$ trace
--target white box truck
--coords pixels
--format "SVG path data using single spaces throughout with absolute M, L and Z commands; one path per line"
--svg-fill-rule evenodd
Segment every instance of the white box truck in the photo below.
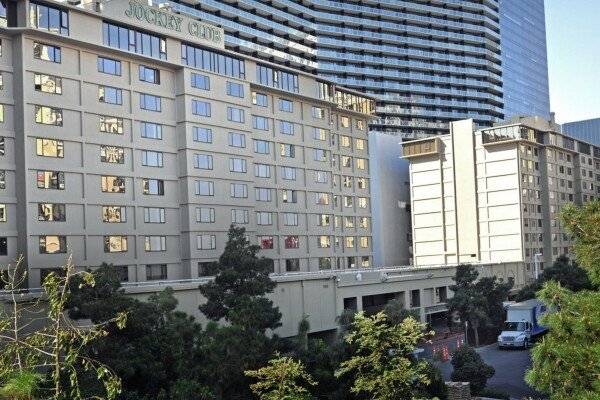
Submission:
M 536 299 L 532 299 L 521 302 L 507 305 L 507 316 L 502 331 L 498 337 L 498 344 L 499 348 L 526 348 L 530 346 L 534 337 L 542 334 L 546 332 L 547 328 L 539 324 L 539 320 L 547 311 L 546 306 L 540 301 Z

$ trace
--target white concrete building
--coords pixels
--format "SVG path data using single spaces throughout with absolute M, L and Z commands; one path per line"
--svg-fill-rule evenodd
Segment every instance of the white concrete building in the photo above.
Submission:
M 559 133 L 558 125 L 536 118 L 522 118 L 490 128 L 475 131 L 471 119 L 451 123 L 451 134 L 404 144 L 403 156 L 410 161 L 411 198 L 415 265 L 424 265 L 469 262 L 522 262 L 529 275 L 533 276 L 536 253 L 542 268 L 563 254 L 570 255 L 570 239 L 561 227 L 559 216 L 562 205 L 569 203 L 581 204 L 598 196 L 600 176 L 600 148 Z

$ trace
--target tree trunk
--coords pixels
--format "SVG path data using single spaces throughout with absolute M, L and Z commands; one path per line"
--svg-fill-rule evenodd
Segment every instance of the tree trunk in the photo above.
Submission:
M 473 324 L 472 326 L 474 334 L 475 342 L 475 347 L 479 347 L 479 339 L 478 324 Z

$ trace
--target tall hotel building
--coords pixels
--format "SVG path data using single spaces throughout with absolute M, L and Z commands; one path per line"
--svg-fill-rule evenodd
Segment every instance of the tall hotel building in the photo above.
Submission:
M 479 126 L 489 126 L 503 117 L 501 36 L 498 0 L 371 0 L 359 1 L 301 0 L 177 0 L 174 6 L 183 13 L 223 26 L 226 47 L 280 64 L 298 67 L 330 79 L 339 84 L 374 96 L 377 101 L 377 117 L 370 129 L 409 138 L 447 133 L 449 121 L 471 117 Z M 515 31 L 526 37 L 526 31 Z
M 374 100 L 302 72 L 224 49 L 224 30 L 163 6 L 149 6 L 147 2 L 116 0 L 84 3 L 41 1 L 4 2 L 0 65 L 2 88 L 0 92 L 0 264 L 5 265 L 22 253 L 29 268 L 29 284 L 35 288 L 48 270 L 63 264 L 67 253 L 72 251 L 75 265 L 89 268 L 106 261 L 118 266 L 124 280 L 135 281 L 193 278 L 202 275 L 205 263 L 216 260 L 223 250 L 229 225 L 246 226 L 250 240 L 261 245 L 262 254 L 273 259 L 276 272 L 369 266 L 372 261 L 370 193 L 367 124 L 374 109 Z
M 573 138 L 561 133 L 558 125 L 536 118 L 523 118 L 482 130 L 475 130 L 471 120 L 453 122 L 450 135 L 415 141 L 404 146 L 404 155 L 410 162 L 411 193 L 415 265 L 425 265 L 464 262 L 523 262 L 531 277 L 536 257 L 541 265 L 552 263 L 558 256 L 570 253 L 571 240 L 562 227 L 559 216 L 562 206 L 571 202 L 578 205 L 600 197 L 600 147 Z

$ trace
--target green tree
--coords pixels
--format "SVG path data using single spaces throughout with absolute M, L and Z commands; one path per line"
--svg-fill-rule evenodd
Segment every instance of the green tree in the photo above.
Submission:
M 479 275 L 474 266 L 466 265 L 458 265 L 454 279 L 455 284 L 450 287 L 454 294 L 447 302 L 450 315 L 457 313 L 462 321 L 466 321 L 474 334 L 475 346 L 479 346 L 481 329 L 488 338 L 495 336 L 503 323 L 503 309 L 502 302 L 508 298 L 508 294 L 512 286 L 512 282 L 499 282 L 496 277 L 485 277 L 478 280 Z
M 462 345 L 453 352 L 451 363 L 453 367 L 453 371 L 451 374 L 451 380 L 457 382 L 470 382 L 471 393 L 475 395 L 481 394 L 485 388 L 488 380 L 493 376 L 495 372 L 494 368 L 486 364 L 475 350 L 467 345 Z
M 191 398 L 199 400 L 211 399 L 209 384 L 202 374 L 203 363 L 201 346 L 204 336 L 202 328 L 193 318 L 182 312 L 176 311 L 177 301 L 174 297 L 172 288 L 167 288 L 151 296 L 145 302 L 126 296 L 121 287 L 114 266 L 105 264 L 94 271 L 93 276 L 98 284 L 93 287 L 79 287 L 79 282 L 75 279 L 72 284 L 74 294 L 71 300 L 71 314 L 78 318 L 88 318 L 94 321 L 103 320 L 110 311 L 127 312 L 128 322 L 125 328 L 120 330 L 111 325 L 107 327 L 108 335 L 85 347 L 85 353 L 95 354 L 121 376 L 123 392 L 119 399 L 145 400 Z M 91 396 L 98 392 L 94 381 L 87 382 L 87 393 Z
M 575 263 L 570 261 L 568 257 L 563 255 L 556 259 L 552 266 L 544 269 L 538 280 L 525 286 L 517 293 L 516 300 L 521 301 L 535 298 L 536 292 L 540 290 L 544 283 L 552 280 L 560 283 L 562 287 L 575 292 L 582 290 L 588 290 L 594 288 L 588 276 L 586 271 Z
M 44 298 L 36 301 L 26 302 L 20 300 L 20 289 L 26 281 L 26 274 L 20 267 L 22 257 L 13 268 L 10 264 L 2 276 L 4 288 L 9 294 L 11 306 L 8 311 L 0 310 L 0 380 L 2 393 L 17 398 L 31 398 L 38 391 L 41 398 L 58 400 L 67 399 L 79 400 L 86 397 L 82 390 L 82 380 L 91 373 L 101 387 L 100 393 L 96 399 L 114 399 L 121 390 L 121 381 L 117 374 L 95 356 L 84 351 L 85 347 L 100 340 L 107 335 L 108 326 L 114 325 L 116 329 L 123 329 L 127 320 L 127 314 L 123 312 L 112 313 L 114 317 L 90 324 L 75 324 L 66 316 L 66 308 L 71 296 L 71 281 L 79 278 L 83 287 L 93 287 L 95 283 L 93 275 L 86 272 L 76 272 L 70 256 L 61 274 L 51 272 L 43 281 Z
M 317 384 L 308 373 L 302 363 L 289 357 L 284 357 L 276 353 L 274 358 L 269 361 L 268 365 L 257 370 L 249 370 L 244 372 L 248 376 L 256 379 L 259 381 L 251 385 L 252 391 L 257 395 L 260 400 L 309 400 L 313 398 L 306 386 L 313 386 Z
M 399 324 L 405 319 L 412 316 L 415 320 L 419 320 L 420 318 L 418 311 L 406 309 L 404 302 L 400 299 L 395 299 L 388 302 L 385 306 L 383 310 L 387 317 L 389 323 L 394 324 Z
M 272 261 L 263 257 L 259 258 L 257 254 L 260 249 L 258 245 L 251 245 L 246 236 L 245 228 L 232 225 L 229 230 L 228 239 L 223 253 L 213 267 L 215 274 L 214 280 L 199 287 L 200 291 L 207 299 L 206 303 L 199 306 L 200 310 L 210 319 L 217 321 L 224 319 L 232 324 L 248 330 L 256 330 L 263 332 L 267 329 L 274 329 L 280 326 L 281 314 L 271 301 L 264 296 L 274 290 L 275 284 L 268 276 L 272 270 Z
M 371 317 L 366 317 L 362 311 L 356 315 L 353 325 L 353 329 L 345 338 L 346 342 L 353 346 L 354 351 L 351 358 L 342 362 L 336 373 L 338 377 L 353 373 L 354 381 L 350 391 L 357 394 L 363 393 L 373 400 L 413 399 L 417 394 L 419 385 L 429 385 L 426 362 L 418 362 L 413 359 L 412 354 L 416 347 L 417 343 L 427 337 L 430 333 L 423 333 L 424 325 L 411 318 L 404 319 L 400 324 L 393 325 L 388 322 L 385 314 L 381 312 Z
M 555 311 L 546 315 L 542 322 L 549 327 L 549 333 L 532 349 L 532 369 L 527 373 L 526 380 L 539 390 L 549 394 L 552 400 L 565 400 L 569 399 L 596 400 L 600 398 L 600 291 L 584 290 L 574 293 L 554 281 L 548 281 L 537 296 Z M 574 243 L 573 248 L 577 263 L 587 272 L 591 282 L 596 287 L 600 285 L 600 200 L 587 202 L 583 207 L 565 206 L 562 213 L 563 224 L 573 237 Z

